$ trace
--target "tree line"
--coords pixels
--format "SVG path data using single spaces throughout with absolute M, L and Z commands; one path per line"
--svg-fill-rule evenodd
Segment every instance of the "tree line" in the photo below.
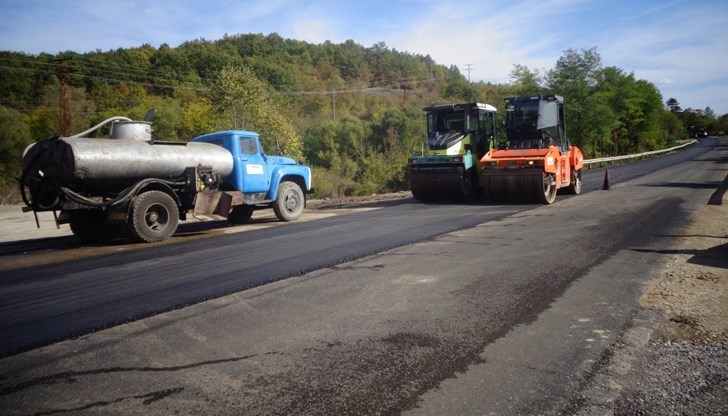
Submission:
M 436 103 L 477 101 L 496 105 L 502 118 L 503 98 L 515 95 L 554 94 L 565 96 L 569 139 L 583 150 L 588 158 L 664 148 L 687 136 L 689 126 L 699 124 L 715 130 L 726 123 L 726 116 L 717 119 L 709 107 L 704 110 L 681 109 L 675 97 L 665 101 L 653 84 L 615 67 L 604 67 L 596 48 L 585 50 L 567 49 L 552 69 L 542 72 L 515 64 L 508 83 L 468 82 L 457 67 L 437 64 L 431 57 L 393 50 L 382 42 L 366 48 L 350 40 L 340 44 L 315 44 L 283 38 L 278 35 L 243 34 L 212 41 L 200 39 L 176 47 L 147 45 L 103 52 L 30 55 L 0 51 L 0 203 L 16 202 L 21 150 L 34 141 L 60 134 L 60 100 L 61 76 L 67 80 L 70 134 L 80 132 L 111 116 L 121 115 L 140 120 L 150 107 L 158 110 L 153 125 L 155 140 L 187 141 L 198 135 L 224 129 L 245 129 L 259 131 L 268 153 L 280 153 L 304 159 L 313 167 L 317 197 L 369 194 L 406 189 L 406 157 L 426 145 L 423 107 Z M 68 70 L 59 74 L 60 59 Z

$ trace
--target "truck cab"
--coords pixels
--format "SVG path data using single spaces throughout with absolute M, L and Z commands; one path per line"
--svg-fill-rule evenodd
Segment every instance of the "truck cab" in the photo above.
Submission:
M 256 209 L 272 207 L 280 220 L 289 221 L 298 217 L 305 206 L 305 194 L 313 192 L 311 185 L 311 172 L 309 167 L 303 165 L 288 157 L 266 155 L 261 145 L 258 133 L 244 130 L 228 130 L 195 137 L 191 142 L 203 142 L 221 146 L 231 153 L 233 160 L 232 172 L 225 179 L 221 187 L 232 199 L 231 203 L 233 211 L 228 219 L 235 223 L 247 221 Z

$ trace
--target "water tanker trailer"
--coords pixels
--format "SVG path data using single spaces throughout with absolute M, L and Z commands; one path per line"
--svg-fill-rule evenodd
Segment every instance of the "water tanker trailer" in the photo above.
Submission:
M 219 215 L 235 223 L 247 222 L 256 209 L 272 208 L 279 220 L 290 221 L 299 218 L 305 206 L 306 193 L 312 192 L 310 169 L 287 157 L 264 155 L 257 133 L 240 130 L 223 131 L 198 137 L 189 142 L 169 142 L 153 140 L 151 120 L 136 121 L 123 117 L 113 117 L 85 132 L 69 137 L 57 137 L 41 140 L 27 147 L 22 156 L 23 172 L 19 187 L 28 212 L 53 211 L 58 224 L 69 223 L 73 234 L 85 241 L 104 242 L 122 236 L 141 242 L 152 242 L 166 239 L 176 231 L 179 220 L 185 220 L 189 211 L 194 215 Z M 94 138 L 87 135 L 109 125 L 109 138 Z

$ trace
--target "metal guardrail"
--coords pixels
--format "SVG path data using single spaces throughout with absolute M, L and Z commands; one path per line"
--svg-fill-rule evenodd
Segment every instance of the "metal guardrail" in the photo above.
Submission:
M 624 161 L 630 161 L 643 159 L 671 152 L 693 144 L 697 142 L 697 140 L 692 140 L 683 144 L 666 149 L 646 152 L 637 154 L 609 157 L 600 158 L 584 160 L 584 166 L 586 169 L 590 169 L 594 167 L 601 167 L 618 163 L 622 163 Z

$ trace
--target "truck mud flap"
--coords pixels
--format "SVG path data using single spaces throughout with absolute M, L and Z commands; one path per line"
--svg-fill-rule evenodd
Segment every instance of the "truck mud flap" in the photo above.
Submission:
M 194 216 L 203 215 L 214 215 L 227 218 L 233 206 L 242 204 L 242 194 L 239 192 L 224 192 L 216 191 L 214 192 L 200 192 L 196 195 L 193 213 Z

